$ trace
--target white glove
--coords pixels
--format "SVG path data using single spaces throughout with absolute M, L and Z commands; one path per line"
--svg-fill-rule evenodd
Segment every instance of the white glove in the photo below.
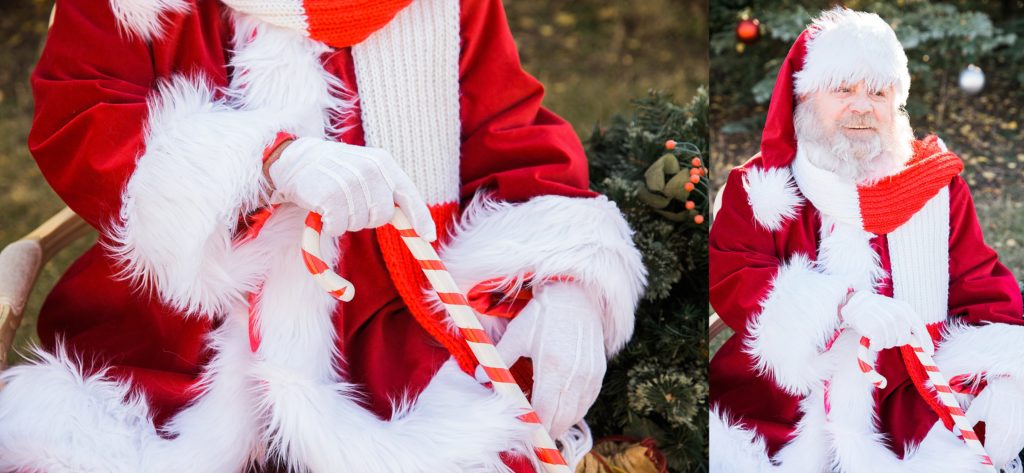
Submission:
M 401 169 L 385 149 L 358 146 L 311 137 L 303 137 L 291 142 L 269 169 L 269 176 L 283 198 L 305 209 L 319 213 L 323 218 L 323 233 L 329 236 L 337 236 L 345 232 L 378 227 L 388 223 L 394 214 L 396 202 L 408 216 L 415 231 L 428 241 L 436 240 L 436 231 L 430 212 L 411 180 Z
M 572 426 L 580 421 L 597 398 L 606 369 L 603 333 L 598 306 L 579 286 L 566 282 L 552 282 L 535 289 L 534 297 L 510 323 L 497 345 L 497 349 L 503 360 L 510 366 L 521 357 L 531 357 L 533 364 L 534 378 L 532 405 L 553 438 L 559 438 Z
M 934 354 L 934 345 L 925 323 L 906 302 L 865 291 L 856 292 L 841 310 L 844 321 L 858 333 L 870 339 L 870 348 L 875 351 L 909 344 L 916 342 L 929 354 Z
M 1018 455 L 1024 446 L 1024 388 L 1014 381 L 1006 378 L 990 378 L 986 386 L 972 402 L 965 415 L 971 425 L 983 420 L 986 424 L 984 446 L 997 468 L 1003 466 Z

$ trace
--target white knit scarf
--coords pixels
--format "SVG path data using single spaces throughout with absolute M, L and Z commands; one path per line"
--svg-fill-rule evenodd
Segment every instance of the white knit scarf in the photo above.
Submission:
M 908 302 L 928 324 L 944 321 L 947 315 L 948 291 L 949 188 L 942 188 L 927 204 L 905 223 L 887 235 L 891 265 L 894 298 Z M 813 165 L 806 155 L 807 151 L 800 147 L 792 166 L 793 175 L 802 194 L 817 208 L 824 218 L 828 217 L 863 231 L 863 221 L 860 214 L 856 185 L 847 179 Z M 891 196 L 895 201 L 901 196 Z

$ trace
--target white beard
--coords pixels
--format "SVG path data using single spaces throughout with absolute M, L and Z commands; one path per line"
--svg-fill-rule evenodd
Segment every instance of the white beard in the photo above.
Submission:
M 897 173 L 912 156 L 912 143 L 914 136 L 907 114 L 902 111 L 897 112 L 892 123 L 887 126 L 880 127 L 880 133 L 866 139 L 850 139 L 841 132 L 837 131 L 830 132 L 822 125 L 823 121 L 816 113 L 813 98 L 797 104 L 794 118 L 794 123 L 798 146 L 804 148 L 811 163 L 820 168 L 829 171 L 858 183 L 867 183 Z

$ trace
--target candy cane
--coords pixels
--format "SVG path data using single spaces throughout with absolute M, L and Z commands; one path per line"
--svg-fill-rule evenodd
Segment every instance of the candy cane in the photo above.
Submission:
M 301 252 L 306 267 L 318 284 L 327 291 L 330 295 L 343 302 L 348 302 L 353 298 L 355 290 L 353 284 L 335 273 L 323 259 L 320 249 L 320 240 L 322 228 L 322 216 L 314 212 L 310 212 L 305 219 L 305 226 L 302 236 Z
M 981 457 L 981 462 L 987 471 L 997 473 L 997 470 L 976 433 L 973 429 L 956 399 L 945 375 L 940 372 L 933 358 L 919 346 L 911 344 L 913 351 L 927 373 L 938 395 L 939 400 L 950 415 L 960 436 L 971 451 Z M 858 362 L 862 370 L 875 385 L 880 388 L 885 387 L 885 379 L 874 368 L 871 363 L 868 363 L 864 360 L 870 360 L 868 352 L 869 341 L 868 337 L 862 337 L 858 353 Z M 881 379 L 880 386 L 876 379 Z
M 869 349 L 870 345 L 870 340 L 866 337 L 861 337 L 858 349 L 858 364 L 861 370 L 877 389 L 884 389 L 887 385 L 887 379 L 876 371 L 873 366 L 874 359 Z
M 496 392 L 513 399 L 526 413 L 518 417 L 524 422 L 534 425 L 532 440 L 534 451 L 546 471 L 550 473 L 569 473 L 570 469 L 527 399 L 498 353 L 494 344 L 479 322 L 475 313 L 431 245 L 421 238 L 413 229 L 407 217 L 401 209 L 397 208 L 391 222 L 418 263 L 432 286 L 466 340 L 472 351 L 491 381 Z M 342 301 L 350 301 L 354 293 L 354 288 L 351 283 L 334 273 L 319 255 L 320 232 L 322 227 L 320 215 L 312 212 L 307 216 L 302 245 L 304 261 L 318 283 L 333 296 Z

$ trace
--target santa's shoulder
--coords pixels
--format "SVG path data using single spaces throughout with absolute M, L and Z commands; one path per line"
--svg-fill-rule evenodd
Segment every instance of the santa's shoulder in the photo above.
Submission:
M 773 231 L 781 229 L 785 222 L 795 217 L 804 203 L 804 199 L 797 186 L 789 167 L 766 167 L 761 155 L 757 154 L 742 164 L 733 168 L 730 172 L 726 185 L 719 191 L 722 196 L 722 205 L 742 205 L 743 201 L 749 206 L 755 220 L 763 228 Z M 731 197 L 741 199 L 737 202 L 733 202 Z
M 120 29 L 126 33 L 146 41 L 151 41 L 162 38 L 169 28 L 173 26 L 176 18 L 187 16 L 196 11 L 199 3 L 205 3 L 205 0 L 107 0 Z

